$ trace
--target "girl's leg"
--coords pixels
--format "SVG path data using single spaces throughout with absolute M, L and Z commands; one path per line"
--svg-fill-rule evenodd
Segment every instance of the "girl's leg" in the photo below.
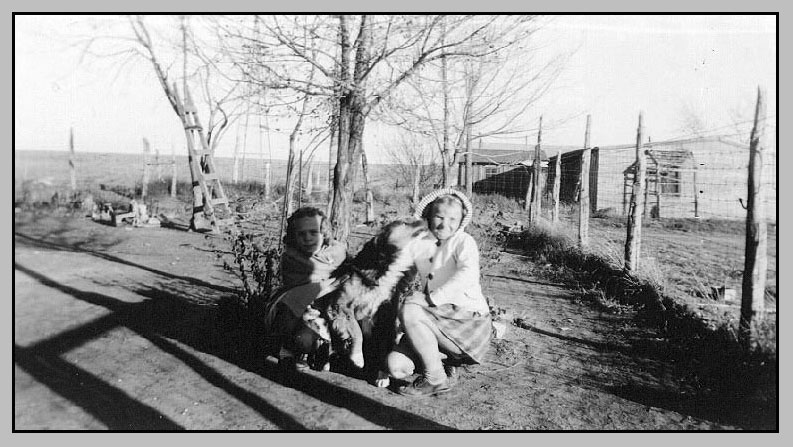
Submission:
M 411 376 L 415 370 L 415 363 L 412 356 L 416 355 L 411 352 L 413 350 L 407 345 L 407 338 L 403 338 L 403 340 L 395 347 L 393 351 L 388 354 L 386 361 L 389 375 L 397 379 L 404 379 Z
M 402 321 L 404 322 L 405 334 L 411 347 L 419 358 L 424 368 L 424 373 L 428 381 L 433 385 L 444 382 L 446 376 L 443 366 L 441 352 L 457 355 L 462 354 L 460 350 L 454 343 L 441 333 L 433 321 L 419 305 L 408 303 L 402 308 Z

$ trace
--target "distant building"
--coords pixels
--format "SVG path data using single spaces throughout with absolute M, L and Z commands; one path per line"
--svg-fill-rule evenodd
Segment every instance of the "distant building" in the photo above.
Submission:
M 517 199 L 524 199 L 531 182 L 535 152 L 535 145 L 492 143 L 483 143 L 472 149 L 472 171 L 473 191 L 482 194 L 498 194 Z M 545 152 L 556 153 L 558 146 L 542 146 L 541 153 L 541 183 L 548 165 L 548 157 Z M 464 155 L 458 162 L 458 187 L 465 188 L 466 163 Z M 571 150 L 571 147 L 564 147 L 563 150 Z
M 646 157 L 646 179 L 645 214 L 655 217 L 707 217 L 746 218 L 745 207 L 746 202 L 749 153 L 748 146 L 722 137 L 702 137 L 691 139 L 648 143 L 644 145 Z M 633 177 L 635 170 L 635 144 L 596 147 L 591 150 L 590 179 L 590 202 L 592 211 L 608 209 L 619 214 L 627 214 L 632 192 Z M 570 203 L 578 201 L 582 149 L 565 152 L 561 156 L 560 201 Z M 776 153 L 768 151 L 763 183 L 766 187 L 765 214 L 770 219 L 776 220 Z M 550 171 L 545 187 L 549 192 L 552 187 L 556 160 L 555 154 L 549 159 Z

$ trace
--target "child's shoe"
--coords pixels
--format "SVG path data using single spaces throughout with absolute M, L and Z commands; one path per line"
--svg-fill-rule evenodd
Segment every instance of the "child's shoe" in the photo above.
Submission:
M 396 390 L 399 394 L 412 397 L 417 397 L 432 396 L 448 392 L 451 388 L 448 378 L 444 378 L 443 382 L 435 385 L 429 383 L 424 375 L 421 375 L 410 384 L 401 386 Z
M 278 367 L 284 372 L 295 372 L 293 371 L 303 372 L 310 369 L 308 362 L 308 355 L 306 354 L 297 355 L 285 348 L 281 348 L 279 354 Z

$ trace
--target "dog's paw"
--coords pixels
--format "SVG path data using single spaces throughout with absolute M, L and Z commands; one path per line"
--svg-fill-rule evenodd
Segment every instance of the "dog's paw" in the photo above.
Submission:
M 380 388 L 385 388 L 389 386 L 390 384 L 390 379 L 388 373 L 386 373 L 382 371 L 378 371 L 378 375 L 376 380 L 375 381 L 375 386 L 376 386 Z
M 364 358 L 362 353 L 353 353 L 349 356 L 350 360 L 353 364 L 354 365 L 359 368 L 363 368 L 364 366 Z

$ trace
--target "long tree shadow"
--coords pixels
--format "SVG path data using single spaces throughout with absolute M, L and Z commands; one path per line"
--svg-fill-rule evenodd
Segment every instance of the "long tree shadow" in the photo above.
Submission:
M 42 248 L 58 251 L 66 251 L 84 253 L 104 260 L 121 264 L 133 267 L 153 273 L 170 279 L 174 279 L 186 282 L 192 285 L 212 289 L 223 292 L 234 293 L 235 289 L 233 288 L 221 286 L 192 277 L 178 275 L 126 260 L 117 256 L 90 249 L 80 247 L 79 244 L 75 245 L 64 245 L 41 239 L 34 238 L 20 233 L 15 232 L 14 236 L 23 240 L 23 243 L 33 247 Z
M 144 430 L 161 431 L 184 430 L 182 427 L 155 409 L 132 398 L 123 391 L 109 384 L 87 371 L 65 361 L 57 356 L 40 352 L 35 348 L 24 348 L 15 344 L 13 353 L 14 363 L 24 370 L 38 381 L 91 414 L 111 430 Z
M 244 369 L 255 372 L 276 383 L 292 387 L 326 403 L 346 408 L 362 417 L 386 428 L 401 429 L 450 430 L 450 428 L 405 411 L 393 408 L 338 386 L 307 376 L 293 382 L 285 381 L 277 371 L 263 366 L 261 362 L 246 353 L 228 349 L 228 344 L 215 342 L 221 337 L 210 329 L 204 333 L 175 328 L 214 328 L 217 315 L 215 307 L 190 303 L 180 296 L 156 288 L 142 287 L 135 290 L 138 294 L 150 298 L 140 303 L 126 303 L 99 293 L 83 291 L 57 282 L 16 262 L 14 268 L 32 277 L 44 285 L 54 288 L 83 301 L 107 308 L 112 314 L 93 322 L 65 332 L 53 338 L 39 342 L 26 349 L 64 368 L 68 365 L 57 357 L 67 350 L 82 344 L 117 326 L 126 326 L 183 362 L 210 383 L 222 389 L 283 429 L 290 430 L 306 430 L 293 416 L 282 411 L 250 392 L 229 381 L 196 357 L 171 343 L 164 337 L 171 337 L 194 348 L 223 359 Z M 91 397 L 75 401 L 93 415 L 97 409 L 85 404 Z M 55 383 L 59 393 L 68 397 L 70 391 Z M 181 324 L 187 318 L 192 324 Z M 191 281 L 187 281 L 194 286 L 202 287 Z
M 305 429 L 293 417 L 279 410 L 254 394 L 231 382 L 207 366 L 194 356 L 177 347 L 163 337 L 158 329 L 175 326 L 175 315 L 184 314 L 174 307 L 172 303 L 161 303 L 151 300 L 135 303 L 126 303 L 99 293 L 82 291 L 56 282 L 41 274 L 15 263 L 15 269 L 25 273 L 45 285 L 61 291 L 88 303 L 104 307 L 111 311 L 110 315 L 61 333 L 53 338 L 42 340 L 24 350 L 28 357 L 34 356 L 43 360 L 45 364 L 54 365 L 48 375 L 68 378 L 71 370 L 75 368 L 61 359 L 59 355 L 98 337 L 114 328 L 122 326 L 130 329 L 172 355 L 181 360 L 211 383 L 247 405 L 281 428 L 288 430 L 298 430 Z M 102 395 L 91 391 L 99 386 L 81 390 L 86 395 L 78 396 L 67 380 L 43 382 L 101 420 L 105 421 L 104 407 L 97 407 L 90 404 L 95 400 L 99 402 L 103 401 Z M 128 427 L 108 424 L 110 429 L 131 429 L 148 428 L 149 417 L 136 421 L 136 412 L 121 411 L 129 417 Z M 120 407 L 135 407 L 134 400 L 125 395 L 118 400 Z M 155 430 L 158 426 L 149 428 Z

